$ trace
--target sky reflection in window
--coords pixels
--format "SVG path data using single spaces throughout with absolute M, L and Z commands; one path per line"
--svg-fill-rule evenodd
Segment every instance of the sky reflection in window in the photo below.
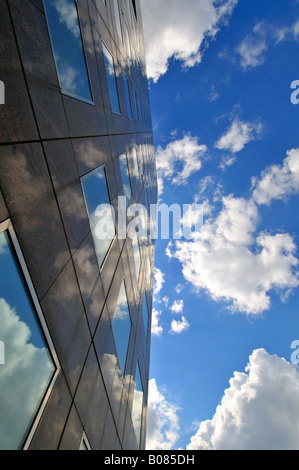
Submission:
M 0 339 L 5 347 L 5 363 L 0 366 L 0 450 L 17 450 L 22 448 L 26 435 L 39 407 L 56 369 L 49 351 L 44 337 L 40 329 L 35 310 L 14 253 L 10 239 L 6 232 L 0 232 Z
M 118 300 L 114 314 L 112 323 L 112 327 L 114 336 L 119 358 L 120 363 L 123 374 L 124 374 L 125 370 L 127 354 L 130 336 L 131 328 L 131 321 L 129 309 L 126 292 L 124 281 L 123 280 L 120 290 Z
M 141 430 L 142 422 L 143 403 L 144 393 L 141 378 L 139 365 L 137 361 L 137 366 L 135 382 L 135 386 L 133 402 L 132 414 L 132 418 L 136 436 L 138 445 L 139 447 L 140 445 Z
M 92 98 L 89 79 L 86 64 L 81 34 L 78 17 L 77 6 L 75 0 L 44 0 L 50 35 L 55 59 L 61 88 L 65 92 L 87 100 L 92 102 Z
M 112 111 L 120 115 L 120 108 L 116 81 L 115 72 L 114 61 L 112 56 L 104 44 L 102 44 L 103 48 L 104 60 L 106 72 L 110 101 Z
M 105 167 L 101 166 L 100 168 L 85 176 L 82 180 L 83 189 L 87 206 L 94 243 L 99 265 L 101 267 L 103 263 L 112 242 L 115 236 L 115 231 L 114 216 L 111 207 L 106 178 Z
M 123 185 L 124 195 L 126 196 L 126 200 L 127 204 L 128 205 L 132 197 L 131 185 L 129 176 L 128 167 L 127 157 L 126 154 L 122 154 L 119 158 L 120 168 Z

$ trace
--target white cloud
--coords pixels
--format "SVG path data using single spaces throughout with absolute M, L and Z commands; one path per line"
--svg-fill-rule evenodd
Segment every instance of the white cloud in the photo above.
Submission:
M 183 138 L 170 142 L 164 149 L 159 145 L 156 152 L 157 171 L 158 175 L 159 193 L 162 194 L 164 187 L 164 181 L 166 180 L 175 185 L 183 185 L 187 183 L 190 176 L 200 170 L 202 166 L 202 159 L 207 150 L 206 145 L 199 145 L 197 137 L 192 137 L 191 135 L 187 135 Z
M 154 274 L 154 287 L 153 300 L 155 306 L 161 304 L 160 293 L 162 291 L 165 280 L 165 274 L 157 267 L 155 267 Z M 162 314 L 161 310 L 154 307 L 152 313 L 152 325 L 151 330 L 152 334 L 159 337 L 163 332 L 163 328 L 160 323 L 160 318 Z M 165 303 L 166 297 L 161 300 Z
M 175 314 L 177 314 L 182 313 L 184 306 L 184 301 L 182 300 L 176 300 L 170 308 L 171 311 Z
M 7 243 L 5 237 L 4 232 L 1 232 L 0 235 L 0 254 L 2 254 L 6 252 L 7 248 Z
M 159 323 L 162 312 L 157 310 L 154 308 L 153 307 L 152 314 L 152 324 L 151 331 L 152 335 L 158 336 L 159 338 L 163 332 L 163 328 Z
M 178 414 L 179 408 L 175 405 L 166 400 L 165 393 L 158 390 L 157 384 L 155 379 L 151 379 L 149 382 L 149 399 L 148 410 L 147 433 L 147 437 L 146 450 L 171 450 L 175 448 L 175 445 L 179 437 L 179 431 L 180 431 Z
M 229 387 L 226 391 L 212 419 L 201 423 L 197 432 L 191 439 L 187 449 L 192 450 L 299 450 L 299 374 L 295 367 L 285 360 L 275 355 L 269 355 L 264 349 L 254 350 L 249 359 L 249 363 L 244 373 L 240 372 L 235 372 L 229 383 Z
M 237 48 L 236 50 L 240 57 L 240 63 L 243 69 L 246 70 L 262 65 L 265 61 L 265 53 L 267 50 L 267 43 L 264 37 L 260 36 L 247 36 L 243 41 Z
M 0 395 L 1 409 L 0 432 L 0 440 L 3 448 L 11 449 L 23 439 L 26 430 L 45 391 L 45 386 L 47 385 L 54 370 L 52 363 L 49 359 L 48 351 L 44 348 L 40 349 L 32 344 L 30 340 L 32 333 L 28 325 L 21 320 L 15 309 L 10 306 L 5 299 L 0 299 L 0 309 L 1 315 L 0 336 L 5 346 L 5 365 L 0 367 Z M 11 432 L 7 433 L 7 423 L 13 423 Z
M 184 286 L 183 285 L 179 283 L 175 288 L 176 293 L 180 294 L 179 293 L 184 289 Z
M 277 43 L 278 43 L 285 40 L 293 40 L 298 41 L 299 39 L 299 20 L 297 20 L 290 26 L 282 27 L 278 27 L 274 28 L 273 33 L 273 34 L 276 39 Z
M 268 205 L 273 199 L 283 199 L 292 194 L 299 192 L 299 148 L 293 149 L 287 152 L 287 156 L 284 160 L 282 165 L 272 165 L 263 172 L 260 179 L 254 178 L 252 179 L 253 193 L 253 198 L 257 204 L 264 204 Z
M 80 38 L 80 32 L 76 8 L 74 7 L 73 3 L 68 0 L 57 0 L 53 3 L 56 9 L 59 16 L 59 21 L 65 25 L 69 31 L 73 34 L 75 38 Z
M 162 2 L 159 0 L 141 0 L 148 75 L 156 82 L 160 76 L 167 72 L 170 58 L 174 57 L 182 62 L 185 67 L 191 67 L 201 62 L 202 54 L 201 47 L 207 37 L 213 38 L 224 22 L 232 13 L 234 8 L 239 0 L 224 0 L 215 2 L 214 0 L 188 0 L 188 8 L 186 8 L 186 4 L 180 0 L 171 0 L 171 2 Z
M 240 60 L 240 64 L 244 71 L 247 71 L 259 66 L 263 65 L 266 59 L 266 52 L 270 46 L 276 46 L 283 41 L 299 41 L 299 21 L 297 20 L 290 26 L 281 26 L 277 27 L 276 25 L 262 22 L 256 24 L 251 34 L 246 36 L 236 49 L 237 54 Z
M 154 274 L 154 297 L 158 296 L 162 289 L 165 281 L 165 274 L 157 267 L 155 267 Z
M 230 127 L 224 135 L 216 142 L 215 147 L 221 150 L 226 150 L 235 153 L 240 152 L 250 141 L 254 140 L 259 137 L 261 133 L 263 128 L 262 124 L 254 122 L 246 122 L 235 119 L 232 123 Z M 227 166 L 233 163 L 234 160 L 225 161 Z
M 230 196 L 222 198 L 222 208 L 217 215 L 206 220 L 204 224 L 199 238 L 194 237 L 193 241 L 177 241 L 167 252 L 168 256 L 178 259 L 182 264 L 182 272 L 186 280 L 190 282 L 197 290 L 203 290 L 211 296 L 214 300 L 227 302 L 230 310 L 237 311 L 250 315 L 258 315 L 269 309 L 271 303 L 270 292 L 274 289 L 284 296 L 299 285 L 299 275 L 296 271 L 299 261 L 295 256 L 296 247 L 292 238 L 289 234 L 278 234 L 272 235 L 265 233 L 256 234 L 257 225 L 259 218 L 258 209 L 254 201 Z
M 190 325 L 186 318 L 183 316 L 182 315 L 181 321 L 173 320 L 172 320 L 171 324 L 170 333 L 175 334 L 179 334 L 189 329 Z

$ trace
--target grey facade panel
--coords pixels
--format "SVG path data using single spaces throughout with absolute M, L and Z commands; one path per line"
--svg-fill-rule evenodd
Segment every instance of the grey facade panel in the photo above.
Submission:
M 89 102 L 61 89 L 50 32 L 50 24 L 43 0 L 0 0 L 1 21 L 0 26 L 0 78 L 5 84 L 5 104 L 0 106 L 0 224 L 10 219 L 59 363 L 56 380 L 33 420 L 34 424 L 20 442 L 19 448 L 38 450 L 75 450 L 83 447 L 98 450 L 131 450 L 145 447 L 150 345 L 150 335 L 146 337 L 142 312 L 144 293 L 151 313 L 154 254 L 150 239 L 140 242 L 141 261 L 139 279 L 136 275 L 131 239 L 120 238 L 116 219 L 116 235 L 107 253 L 103 264 L 99 266 L 82 180 L 86 175 L 104 165 L 109 198 L 118 215 L 118 198 L 124 194 L 118 157 L 126 153 L 132 192 L 132 202 L 144 202 L 145 190 L 149 203 L 157 203 L 157 182 L 147 79 L 144 73 L 144 54 L 140 5 L 139 1 L 118 0 L 123 35 L 119 36 L 112 0 L 88 0 L 63 0 L 57 3 L 57 15 L 61 4 L 76 6 L 92 97 Z M 125 370 L 120 371 L 118 351 L 113 325 L 116 304 L 122 282 L 124 282 L 131 322 Z M 103 52 L 103 42 L 113 55 L 120 108 L 120 115 L 111 110 Z M 139 364 L 143 396 L 142 420 L 136 428 L 132 414 L 137 364 Z M 141 99 L 143 113 L 131 116 L 127 108 L 128 98 L 123 80 L 124 74 L 128 81 L 133 111 L 133 92 Z M 140 174 L 137 182 L 133 177 L 132 150 L 137 152 Z M 130 51 L 125 39 L 125 27 L 129 32 Z M 2 313 L 0 308 L 0 341 Z M 140 425 L 141 435 L 136 436 Z

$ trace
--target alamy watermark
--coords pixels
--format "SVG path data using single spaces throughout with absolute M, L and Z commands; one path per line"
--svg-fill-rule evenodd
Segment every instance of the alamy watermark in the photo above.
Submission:
M 0 365 L 5 365 L 5 345 L 3 341 L 0 341 Z
M 296 90 L 291 94 L 291 103 L 295 105 L 299 104 L 299 80 L 294 80 L 291 84 L 291 89 L 292 89 Z
M 5 86 L 3 82 L 1 80 L 0 83 L 0 105 L 4 105 L 5 103 Z
M 293 365 L 298 365 L 299 363 L 299 340 L 295 340 L 291 343 L 290 348 L 295 350 L 293 352 L 291 355 L 290 360 Z
M 121 195 L 118 199 L 117 208 L 109 204 L 102 204 L 98 206 L 94 214 L 93 222 L 95 235 L 98 240 L 113 239 L 115 234 L 115 225 L 117 221 L 118 238 L 122 240 L 127 238 L 134 239 L 137 235 L 140 239 L 163 240 L 173 239 L 176 240 L 183 239 L 190 240 L 200 236 L 203 223 L 204 206 L 201 204 L 173 204 L 169 206 L 166 204 L 150 204 L 148 207 L 139 203 L 132 203 L 127 208 L 127 198 Z

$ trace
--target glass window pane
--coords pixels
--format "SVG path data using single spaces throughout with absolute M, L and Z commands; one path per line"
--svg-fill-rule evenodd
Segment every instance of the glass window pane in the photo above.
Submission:
M 116 28 L 119 36 L 122 41 L 122 32 L 121 28 L 120 15 L 118 3 L 118 0 L 113 0 L 114 14 L 115 14 Z
M 115 72 L 114 61 L 112 56 L 104 44 L 102 44 L 103 48 L 104 59 L 107 79 L 110 99 L 111 108 L 113 112 L 120 114 L 120 108 L 116 81 Z
M 124 194 L 126 196 L 127 204 L 129 203 L 132 197 L 131 186 L 128 169 L 127 157 L 125 153 L 119 157 L 119 158 L 121 174 L 123 184 Z
M 128 115 L 130 119 L 133 119 L 132 109 L 130 96 L 129 85 L 127 78 L 124 75 L 124 84 L 125 90 L 126 100 Z
M 125 23 L 124 24 L 124 29 L 125 37 L 126 47 L 128 55 L 127 57 L 131 60 L 131 49 L 129 36 L 128 29 Z
M 137 440 L 138 446 L 140 446 L 141 431 L 142 422 L 143 404 L 144 393 L 141 378 L 139 364 L 137 363 L 136 375 L 135 382 L 135 387 L 133 401 L 132 415 L 132 419 L 134 427 Z
M 74 0 L 44 0 L 45 9 L 47 17 L 50 35 L 55 59 L 61 87 L 63 91 L 91 101 L 92 97 L 85 59 L 76 3 Z
M 147 337 L 148 330 L 149 316 L 147 301 L 145 293 L 144 296 L 142 312 L 144 324 L 146 336 Z
M 101 267 L 112 242 L 115 236 L 115 232 L 114 215 L 109 196 L 107 185 L 105 170 L 104 166 L 102 166 L 83 178 L 82 183 L 84 194 L 89 215 L 90 223 L 96 252 L 100 267 Z
M 13 247 L 10 237 L 7 232 L 1 232 L 0 237 L 0 339 L 5 348 L 5 359 L 0 367 L 0 450 L 17 450 L 22 448 L 27 434 L 56 369 L 38 322 L 35 309 L 15 256 Z
M 139 175 L 138 162 L 137 152 L 136 147 L 133 147 L 132 150 L 132 154 L 133 172 L 133 176 L 137 179 L 139 179 Z
M 124 375 L 128 348 L 131 329 L 131 321 L 128 304 L 125 285 L 123 280 L 121 287 L 116 307 L 114 314 L 112 323 L 112 327 L 117 349 L 121 368 Z
M 137 95 L 134 89 L 134 99 L 135 111 L 136 121 L 139 121 L 138 104 L 137 106 Z
M 135 237 L 132 241 L 132 247 L 135 265 L 137 277 L 137 281 L 139 278 L 140 269 L 141 263 L 140 252 L 139 245 L 137 237 Z

